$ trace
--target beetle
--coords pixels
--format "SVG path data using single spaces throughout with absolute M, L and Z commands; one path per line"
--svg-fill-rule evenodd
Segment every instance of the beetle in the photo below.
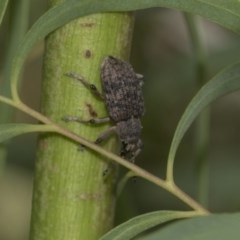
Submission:
M 101 65 L 101 77 L 102 93 L 92 84 L 87 81 L 81 76 L 74 73 L 68 73 L 67 76 L 78 80 L 92 91 L 96 95 L 102 99 L 105 103 L 109 116 L 104 118 L 93 118 L 88 120 L 84 120 L 80 118 L 71 116 L 66 116 L 62 119 L 66 121 L 73 121 L 97 124 L 111 121 L 115 124 L 108 129 L 96 139 L 95 143 L 99 144 L 106 139 L 113 133 L 117 134 L 121 143 L 121 148 L 120 155 L 127 160 L 133 162 L 141 150 L 143 145 L 140 137 L 142 128 L 142 125 L 140 120 L 145 111 L 142 90 L 143 80 L 143 76 L 134 72 L 133 67 L 127 62 L 112 56 L 106 56 Z

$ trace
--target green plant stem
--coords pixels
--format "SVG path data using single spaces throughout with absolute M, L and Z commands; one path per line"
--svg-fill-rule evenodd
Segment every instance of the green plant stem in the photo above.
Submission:
M 91 143 L 101 133 L 107 129 L 109 125 L 94 126 L 76 123 L 65 123 L 61 120 L 64 115 L 80 116 L 86 120 L 94 116 L 103 117 L 107 116 L 104 103 L 95 97 L 88 89 L 75 79 L 67 78 L 65 74 L 73 71 L 83 76 L 90 82 L 100 88 L 101 84 L 99 80 L 101 62 L 106 55 L 113 55 L 123 58 L 128 58 L 132 31 L 133 15 L 124 13 L 109 13 L 88 16 L 74 21 L 64 26 L 48 36 L 46 42 L 46 51 L 44 59 L 44 70 L 42 94 L 42 110 L 45 115 L 74 131 L 67 131 L 58 125 L 55 125 L 56 131 L 62 134 L 45 134 L 40 138 L 34 185 L 33 204 L 30 239 L 34 240 L 45 239 L 86 239 L 90 240 L 97 239 L 111 228 L 113 224 L 115 201 L 115 183 L 117 170 L 115 165 L 110 161 L 107 154 L 104 156 L 85 148 L 80 150 L 77 143 L 68 139 L 69 137 L 80 142 L 86 147 L 92 146 L 101 151 L 101 147 Z M 119 147 L 115 137 L 104 143 L 104 148 L 114 152 Z M 105 169 L 109 169 L 107 176 L 102 176 Z M 53 124 L 47 119 L 41 119 L 49 124 Z M 80 132 L 83 138 L 79 136 L 73 132 Z M 60 1 L 52 1 L 53 5 Z
M 201 113 L 196 121 L 196 135 L 195 139 L 196 163 L 196 174 L 198 190 L 197 198 L 200 203 L 207 207 L 208 206 L 209 176 L 209 167 L 210 169 L 208 156 L 209 150 L 209 142 L 210 120 L 210 109 L 209 107 Z M 186 13 L 185 17 L 188 28 L 193 50 L 195 59 L 196 67 L 196 81 L 198 89 L 206 83 L 207 76 L 206 55 L 204 46 L 202 42 L 201 37 L 200 27 L 198 23 L 198 17 Z
M 208 207 L 209 195 L 209 176 L 210 172 L 209 151 L 209 145 L 210 117 L 210 108 L 208 108 L 203 111 L 199 117 L 196 122 L 196 174 L 198 185 L 198 193 L 197 197 L 198 201 L 206 207 Z
M 192 208 L 198 212 L 202 214 L 206 214 L 209 212 L 193 199 L 176 186 L 173 182 L 169 181 L 165 181 L 160 178 L 155 176 L 143 169 L 127 161 L 97 145 L 83 138 L 75 133 L 70 131 L 63 127 L 53 122 L 49 119 L 22 103 L 20 104 L 13 101 L 2 96 L 0 96 L 0 101 L 5 102 L 5 103 L 15 107 L 36 119 L 42 122 L 47 124 L 51 124 L 55 129 L 56 133 L 58 133 L 78 143 L 86 146 L 107 158 L 111 159 L 132 171 L 133 172 L 129 173 L 131 177 L 136 176 L 141 177 L 152 183 L 153 183 L 169 192 L 178 198 Z
M 36 119 L 46 124 L 52 125 L 52 132 L 55 128 L 55 132 L 60 134 L 78 143 L 86 146 L 107 158 L 111 159 L 132 171 L 128 174 L 132 176 L 130 177 L 137 176 L 142 177 L 142 178 L 159 186 L 168 191 L 175 196 L 184 202 L 195 210 L 203 213 L 207 213 L 209 212 L 194 200 L 182 191 L 171 181 L 165 181 L 155 176 L 141 168 L 121 158 L 115 154 L 106 150 L 103 148 L 85 139 L 78 135 L 74 132 L 70 131 L 54 122 L 49 119 L 43 115 L 30 108 L 22 103 L 15 103 L 13 100 L 0 96 L 0 101 L 15 107 Z
M 126 185 L 130 178 L 135 177 L 136 175 L 136 173 L 132 171 L 128 171 L 122 178 L 118 183 L 117 188 L 117 192 L 116 190 L 117 196 L 117 197 L 121 196 L 122 193 L 125 188 Z

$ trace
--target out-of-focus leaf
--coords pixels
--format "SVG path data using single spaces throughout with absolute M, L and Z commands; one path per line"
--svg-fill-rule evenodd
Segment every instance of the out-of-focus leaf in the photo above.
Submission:
M 170 211 L 158 211 L 149 213 L 141 215 L 140 215 L 129 220 L 116 227 L 106 234 L 99 239 L 102 240 L 126 240 L 131 239 L 141 233 L 151 228 L 160 224 L 168 222 L 172 220 L 196 216 L 196 212 L 190 212 Z
M 186 132 L 199 113 L 207 106 L 216 99 L 220 97 L 236 90 L 240 89 L 240 63 L 238 62 L 219 73 L 211 80 L 202 87 L 189 104 L 181 118 L 177 126 L 171 145 L 169 153 L 168 162 L 170 162 L 169 166 L 173 166 L 173 162 L 176 154 L 176 152 L 183 137 Z
M 20 41 L 26 33 L 28 26 L 29 14 L 29 10 L 30 0 L 15 0 L 10 2 L 8 10 L 8 15 L 9 19 L 11 19 L 9 27 L 6 34 L 9 35 L 7 47 L 6 52 L 2 66 L 2 78 L 0 82 L 0 94 L 6 96 L 10 97 L 10 89 L 9 76 L 11 68 L 12 67 L 11 62 L 18 46 Z M 4 104 L 0 104 L 1 111 L 0 118 L 0 123 L 9 122 L 11 121 L 13 109 L 8 107 Z M 1 5 L 0 8 L 1 10 Z
M 227 239 L 232 240 L 236 240 L 240 239 L 240 233 L 239 228 L 240 216 L 239 212 L 234 214 L 227 214 L 211 215 L 202 217 L 198 217 L 177 222 L 171 224 L 161 229 L 154 233 L 139 239 L 144 240 L 167 240 L 171 239 L 184 240 L 225 240 Z
M 8 4 L 8 0 L 1 0 L 0 3 L 0 25 L 2 22 L 2 20 L 6 10 L 6 8 Z
M 11 138 L 22 134 L 34 132 L 53 132 L 54 130 L 54 128 L 53 127 L 49 125 L 45 125 L 37 124 L 36 125 L 32 124 L 11 123 L 9 124 L 0 124 L 0 142 L 6 141 L 7 140 Z
M 90 14 L 100 12 L 108 12 L 131 11 L 155 7 L 165 7 L 177 9 L 200 15 L 218 23 L 228 28 L 233 31 L 240 33 L 240 2 L 237 0 L 220 1 L 216 0 L 207 0 L 209 1 L 198 0 L 194 1 L 190 0 L 147 0 L 101 0 L 103 1 L 95 0 L 67 0 L 48 11 L 37 21 L 26 35 L 21 44 L 15 56 L 11 71 L 12 89 L 14 96 L 16 96 L 16 88 L 19 75 L 24 62 L 27 56 L 34 45 L 52 31 L 59 27 L 76 18 Z

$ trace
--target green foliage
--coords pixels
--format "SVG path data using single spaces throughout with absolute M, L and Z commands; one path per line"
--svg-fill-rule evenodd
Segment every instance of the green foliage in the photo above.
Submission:
M 0 3 L 0 24 L 1 24 L 3 17 L 5 13 L 6 8 L 8 4 L 8 0 L 2 0 Z
M 155 177 L 143 170 L 129 163 L 125 164 L 123 160 L 119 160 L 119 157 L 101 150 L 93 144 L 88 143 L 53 122 L 52 125 L 8 124 L 4 124 L 0 125 L 0 141 L 2 142 L 21 134 L 33 132 L 54 131 L 66 136 L 77 142 L 85 144 L 89 147 L 102 154 L 109 157 L 133 171 L 135 175 L 140 176 L 157 185 L 162 187 L 181 199 L 195 210 L 194 214 L 186 212 L 177 212 L 165 211 L 149 213 L 138 216 L 118 226 L 100 239 L 130 239 L 148 229 L 171 220 L 202 214 L 208 214 L 205 210 L 192 199 L 181 192 L 176 187 L 173 180 L 173 171 L 175 155 L 182 140 L 186 132 L 197 117 L 200 112 L 218 98 L 229 93 L 240 89 L 240 63 L 235 63 L 220 72 L 201 88 L 189 104 L 182 116 L 178 124 L 172 141 L 167 164 L 167 179 L 163 180 Z M 22 104 L 18 94 L 17 85 L 24 62 L 32 48 L 41 40 L 51 32 L 75 18 L 98 12 L 108 12 L 131 11 L 155 7 L 164 7 L 177 9 L 191 13 L 200 15 L 225 27 L 236 33 L 240 33 L 240 2 L 236 0 L 223 1 L 211 0 L 207 1 L 175 0 L 151 0 L 147 1 L 143 0 L 113 0 L 93 1 L 85 0 L 81 1 L 77 0 L 68 0 L 46 12 L 32 27 L 25 36 L 14 56 L 13 61 L 9 61 L 10 66 L 8 66 L 11 85 L 12 99 L 0 96 L 0 101 L 12 105 L 44 123 L 51 123 L 44 116 L 34 111 Z M 237 239 L 239 214 L 232 214 L 226 215 L 215 215 L 190 219 L 172 224 L 150 236 L 140 238 L 143 239 L 217 239 L 226 238 Z M 1 23 L 8 1 L 0 1 L 0 21 Z
M 41 132 L 48 132 L 55 131 L 53 127 L 48 125 L 36 124 L 30 124 L 14 123 L 10 123 L 8 124 L 0 124 L 0 142 L 3 142 L 19 135 L 26 134 L 24 133 Z
M 189 212 L 169 211 L 156 211 L 158 212 L 153 212 L 137 216 L 137 217 L 133 218 L 110 231 L 99 240 L 120 240 L 131 239 L 146 230 L 154 227 L 163 223 L 166 223 L 170 221 L 182 218 L 184 218 L 196 216 L 196 212 Z
M 112 0 L 98 1 L 91 1 L 87 0 L 83 1 L 73 0 L 69 0 L 62 3 L 46 12 L 33 26 L 28 32 L 22 42 L 16 54 L 12 65 L 13 67 L 11 71 L 12 87 L 12 96 L 18 98 L 17 93 L 17 82 L 21 69 L 26 58 L 33 46 L 40 40 L 44 38 L 48 34 L 59 27 L 76 18 L 98 12 L 130 11 L 149 8 L 152 7 L 169 7 L 201 15 L 224 26 L 229 28 L 231 30 L 239 33 L 240 18 L 238 9 L 240 8 L 240 3 L 237 1 L 231 1 L 218 3 L 218 2 L 214 0 L 206 2 L 200 1 L 192 1 L 188 0 L 184 1 L 177 1 L 153 0 L 147 1 L 143 0 L 125 1 L 116 1 Z
M 170 224 L 163 229 L 161 229 L 153 233 L 138 239 L 141 240 L 153 240 L 157 239 L 166 240 L 170 239 L 187 240 L 215 240 L 224 239 L 239 240 L 239 227 L 240 213 L 235 213 L 233 214 L 214 214 L 209 216 L 199 217 L 188 219 Z
M 176 129 L 171 145 L 168 158 L 169 174 L 168 176 L 171 180 L 172 174 L 171 176 L 173 170 L 170 168 L 173 166 L 173 162 L 179 145 L 183 137 L 187 130 L 198 115 L 202 110 L 210 104 L 216 99 L 227 94 L 240 89 L 240 63 L 236 63 L 229 67 L 219 73 L 201 88 L 192 100 L 187 107 L 180 120 Z

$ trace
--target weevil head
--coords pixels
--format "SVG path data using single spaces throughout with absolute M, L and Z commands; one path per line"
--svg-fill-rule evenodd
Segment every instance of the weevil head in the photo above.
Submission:
M 120 156 L 129 161 L 134 163 L 135 161 L 135 159 L 139 153 L 140 153 L 143 146 L 142 142 L 139 138 L 136 142 L 132 143 L 126 143 L 126 141 L 122 141 L 121 152 L 120 151 Z
M 118 135 L 120 139 L 122 145 L 121 146 L 121 150 L 120 155 L 127 160 L 134 162 L 134 161 L 136 157 L 140 152 L 143 146 L 142 142 L 140 138 L 142 126 L 140 120 L 136 118 L 131 118 L 128 120 L 117 123 L 117 127 Z

